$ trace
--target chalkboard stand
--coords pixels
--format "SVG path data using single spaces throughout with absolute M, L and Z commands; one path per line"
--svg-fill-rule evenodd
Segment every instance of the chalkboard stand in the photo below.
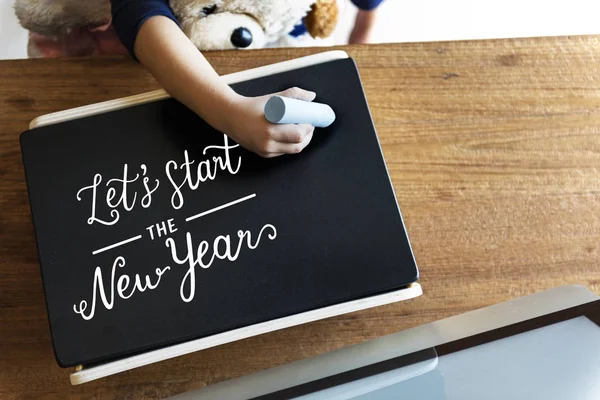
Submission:
M 335 316 L 414 298 L 422 294 L 421 286 L 417 283 L 412 284 L 399 290 L 325 307 L 256 324 L 155 350 L 121 359 L 91 366 L 78 365 L 70 375 L 71 385 L 78 385 L 129 370 L 212 347 L 273 331 Z M 168 98 L 169 96 L 163 89 L 147 93 L 81 107 L 41 116 L 30 122 L 30 129 L 121 109 Z M 331 61 L 348 58 L 344 51 L 330 51 L 222 76 L 223 80 L 228 84 L 232 84 L 248 80 Z
M 322 308 L 241 328 L 211 336 L 179 344 L 118 360 L 90 367 L 77 366 L 70 376 L 71 385 L 77 385 L 150 364 L 198 351 L 243 339 L 278 330 L 319 320 L 383 305 L 406 300 L 420 296 L 423 292 L 419 283 L 414 283 L 403 289 L 379 295 Z

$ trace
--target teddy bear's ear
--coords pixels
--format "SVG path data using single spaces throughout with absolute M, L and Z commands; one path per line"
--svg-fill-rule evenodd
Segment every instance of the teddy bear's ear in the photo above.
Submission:
M 314 38 L 328 38 L 333 32 L 338 22 L 339 14 L 339 8 L 337 0 L 317 0 L 312 6 L 311 10 L 306 17 L 305 22 L 306 27 L 310 35 Z

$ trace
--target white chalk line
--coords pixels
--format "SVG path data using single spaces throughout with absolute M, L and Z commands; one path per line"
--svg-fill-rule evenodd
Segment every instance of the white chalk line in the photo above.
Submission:
M 223 209 L 248 200 L 252 198 L 256 197 L 256 193 L 249 195 L 239 199 L 233 201 L 214 208 L 208 210 L 192 216 L 186 218 L 186 222 L 188 222 L 198 218 L 200 218 L 207 215 Z
M 142 235 L 137 235 L 137 236 L 130 238 L 114 244 L 105 247 L 94 251 L 91 254 L 96 255 L 103 252 L 120 246 L 140 239 L 142 238 Z

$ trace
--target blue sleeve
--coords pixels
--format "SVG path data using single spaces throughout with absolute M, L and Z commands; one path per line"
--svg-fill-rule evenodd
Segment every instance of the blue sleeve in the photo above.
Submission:
M 356 6 L 357 7 L 363 10 L 372 10 L 378 7 L 384 0 L 352 0 L 352 1 Z
M 112 18 L 113 26 L 120 40 L 132 56 L 135 58 L 134 51 L 134 44 L 140 28 L 145 21 L 154 16 L 164 16 L 178 23 L 170 7 L 167 0 L 111 0 Z

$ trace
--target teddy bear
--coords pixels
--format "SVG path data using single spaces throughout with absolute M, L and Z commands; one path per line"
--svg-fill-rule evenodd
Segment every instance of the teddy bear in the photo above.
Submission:
M 325 38 L 331 35 L 337 23 L 339 11 L 338 0 L 170 0 L 170 5 L 183 31 L 200 50 L 249 49 L 272 47 L 294 46 L 294 38 L 290 34 L 303 20 L 309 37 L 314 38 Z M 28 51 L 30 57 L 43 57 L 112 54 L 125 52 L 111 27 L 110 1 L 106 0 L 16 0 L 14 8 L 21 25 L 30 31 Z
M 171 7 L 178 19 L 183 30 L 186 34 L 199 49 L 206 50 L 252 48 L 261 48 L 277 42 L 293 30 L 296 25 L 305 18 L 307 29 L 312 38 L 324 38 L 331 34 L 337 21 L 337 2 L 333 0 L 294 0 L 290 1 L 274 0 L 269 1 L 259 0 L 226 0 L 222 1 L 210 0 L 170 0 Z

